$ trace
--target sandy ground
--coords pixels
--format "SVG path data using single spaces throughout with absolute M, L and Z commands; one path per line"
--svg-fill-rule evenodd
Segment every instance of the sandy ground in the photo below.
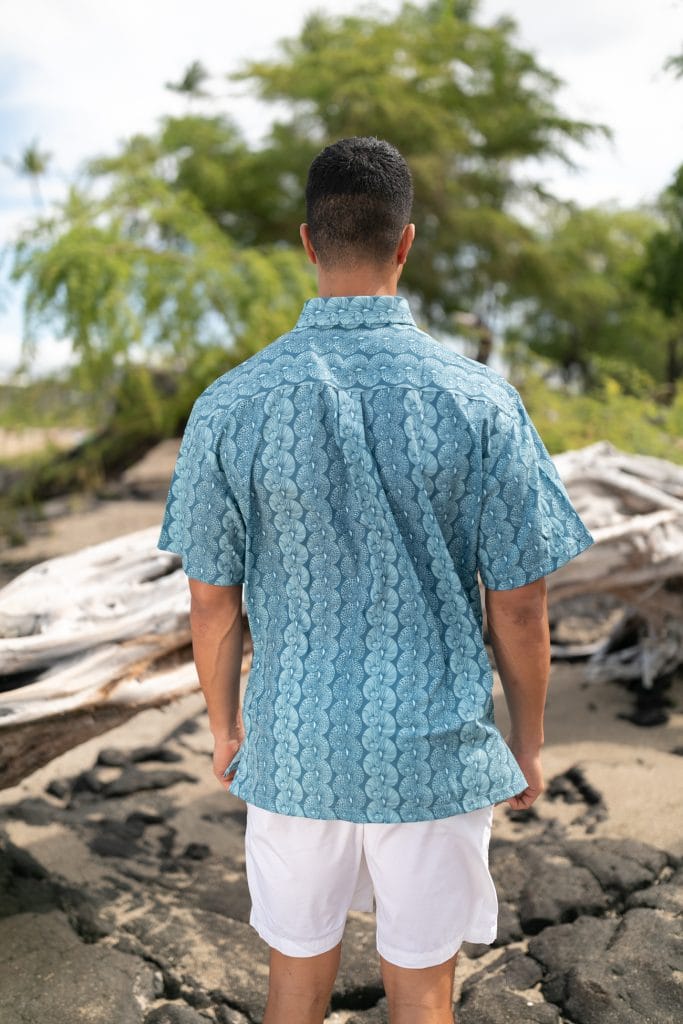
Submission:
M 82 429 L 57 427 L 45 428 L 40 427 L 17 429 L 0 427 L 0 452 L 3 458 L 12 458 L 41 451 L 45 448 L 46 444 L 58 449 L 67 449 L 77 444 L 87 435 L 87 431 Z

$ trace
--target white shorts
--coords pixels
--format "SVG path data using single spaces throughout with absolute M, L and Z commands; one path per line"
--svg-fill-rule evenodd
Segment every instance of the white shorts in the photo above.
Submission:
M 400 823 L 359 823 L 284 815 L 247 803 L 245 842 L 246 875 L 252 904 L 249 922 L 269 945 L 289 956 L 306 957 L 325 952 L 341 942 L 349 909 L 376 913 L 376 944 L 378 952 L 388 961 L 401 967 L 420 968 L 440 964 L 455 954 L 463 941 L 491 944 L 497 935 L 498 903 L 496 889 L 489 870 L 488 855 L 494 805 L 440 819 Z

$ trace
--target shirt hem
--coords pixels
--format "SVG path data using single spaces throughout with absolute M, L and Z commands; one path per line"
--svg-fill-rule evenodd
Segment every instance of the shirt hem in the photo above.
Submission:
M 523 784 L 515 788 L 506 787 L 502 789 L 488 793 L 480 802 L 464 807 L 454 803 L 451 809 L 442 814 L 428 814 L 422 818 L 414 818 L 402 819 L 403 824 L 417 821 L 440 820 L 460 814 L 464 814 L 494 805 L 517 795 L 525 789 L 528 784 L 525 779 Z M 228 791 L 239 799 L 274 813 L 284 813 L 276 808 L 261 802 L 248 792 L 249 787 L 240 785 L 235 777 Z M 395 818 L 377 822 L 375 818 L 371 820 L 367 817 L 342 818 L 334 814 L 323 816 L 295 812 L 286 816 L 308 818 L 316 820 L 337 820 L 360 824 L 370 824 L 379 823 L 396 824 Z

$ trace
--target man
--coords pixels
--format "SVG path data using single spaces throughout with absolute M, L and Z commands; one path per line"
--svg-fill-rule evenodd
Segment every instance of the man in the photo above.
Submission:
M 528 808 L 544 789 L 540 755 L 550 655 L 545 576 L 593 544 L 515 388 L 488 367 L 452 352 L 420 330 L 396 288 L 413 241 L 411 175 L 396 148 L 376 138 L 349 138 L 324 148 L 309 167 L 302 244 L 318 271 L 319 297 L 307 301 L 294 328 L 209 386 L 194 404 L 179 453 L 158 546 L 180 553 L 190 586 L 194 655 L 215 742 L 213 765 L 218 780 L 247 803 L 246 868 L 252 903 L 250 922 L 270 946 L 270 984 L 264 1024 L 319 1024 L 325 1016 L 340 959 L 341 939 L 348 909 L 377 910 L 377 945 L 392 1024 L 451 1023 L 455 964 L 462 941 L 494 942 L 498 904 L 487 861 L 494 805 Z M 490 639 L 510 713 L 511 729 L 505 741 L 493 720 L 492 670 L 483 641 L 483 614 L 477 571 L 482 578 Z M 243 705 L 239 707 L 243 582 L 254 654 Z

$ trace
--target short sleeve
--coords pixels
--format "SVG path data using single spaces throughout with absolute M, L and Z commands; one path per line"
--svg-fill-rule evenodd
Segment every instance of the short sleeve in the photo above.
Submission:
M 519 395 L 516 391 L 511 410 L 497 409 L 485 426 L 482 454 L 482 503 L 477 545 L 478 568 L 485 587 L 494 590 L 507 590 L 530 583 L 556 570 L 593 544 L 595 540 L 573 506 L 553 461 L 529 416 Z
M 187 576 L 210 584 L 228 586 L 244 582 L 245 524 L 226 472 L 221 453 L 221 417 L 205 412 L 199 399 L 194 405 L 182 439 L 169 490 L 158 545 L 160 549 L 181 555 L 183 568 Z

